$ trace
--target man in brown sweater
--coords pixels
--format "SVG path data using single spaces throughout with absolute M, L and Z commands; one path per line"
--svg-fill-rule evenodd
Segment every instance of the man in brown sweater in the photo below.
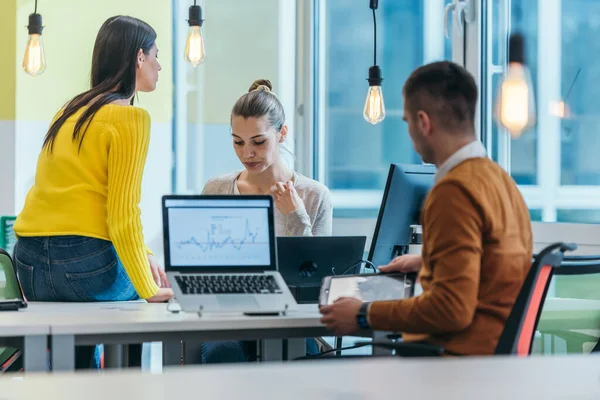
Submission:
M 474 121 L 477 97 L 475 80 L 464 68 L 449 62 L 438 62 L 421 67 L 412 73 L 404 87 L 404 116 L 415 149 L 426 163 L 437 165 L 436 183 L 426 198 L 422 213 L 423 256 L 400 256 L 381 271 L 418 271 L 423 293 L 419 296 L 403 300 L 363 303 L 358 299 L 342 298 L 332 305 L 322 307 L 322 322 L 338 336 L 356 333 L 360 326 L 375 330 L 403 332 L 404 341 L 422 341 L 442 346 L 448 353 L 470 355 L 493 354 L 503 328 L 531 265 L 532 257 L 532 232 L 528 209 L 514 181 L 499 165 L 487 158 L 485 149 L 475 134 Z

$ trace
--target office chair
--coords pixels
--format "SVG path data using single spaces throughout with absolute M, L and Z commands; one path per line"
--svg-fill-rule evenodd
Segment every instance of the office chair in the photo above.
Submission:
M 554 285 L 557 298 L 563 298 L 566 302 L 570 299 L 589 300 L 599 300 L 598 293 L 598 285 L 600 281 L 600 256 L 571 256 L 565 257 L 560 268 L 554 269 Z M 595 346 L 593 351 L 600 352 L 600 347 L 597 334 L 589 332 L 586 328 L 594 330 L 600 328 L 600 320 L 597 310 L 576 310 L 568 311 L 560 311 L 566 316 L 562 327 L 560 323 L 560 318 L 553 320 L 551 326 L 546 326 L 543 319 L 537 329 L 542 335 L 542 344 L 543 348 L 547 334 L 551 336 L 551 352 L 554 353 L 555 347 L 554 336 L 563 339 L 566 345 L 566 353 L 571 354 L 579 354 L 589 352 L 588 346 Z M 570 319 L 577 320 L 577 326 L 572 325 Z
M 563 261 L 565 252 L 573 251 L 578 247 L 574 244 L 556 243 L 543 249 L 535 258 L 520 291 L 502 332 L 495 350 L 496 355 L 507 355 L 528 356 L 531 352 L 535 332 L 553 273 L 560 267 Z M 379 340 L 377 341 L 357 343 L 357 347 L 369 345 L 395 351 L 395 356 L 406 357 L 434 357 L 443 355 L 445 351 L 442 347 L 424 343 L 410 343 Z M 349 356 L 353 358 L 361 356 Z
M 4 249 L 0 248 L 0 271 L 4 277 L 4 279 L 0 284 L 0 299 L 4 300 L 9 299 L 22 299 L 23 295 L 18 281 L 16 269 L 11 257 Z M 18 370 L 22 360 L 20 360 L 21 351 L 16 348 L 4 348 L 0 347 L 0 372 Z

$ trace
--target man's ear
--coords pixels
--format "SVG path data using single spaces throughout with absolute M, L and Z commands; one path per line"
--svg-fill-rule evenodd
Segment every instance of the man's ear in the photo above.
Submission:
M 285 140 L 288 133 L 288 127 L 287 125 L 283 125 L 280 131 L 280 136 L 279 143 L 283 143 Z
M 142 67 L 142 66 L 145 61 L 145 55 L 142 49 L 141 48 L 138 52 L 137 57 L 137 61 L 136 59 L 138 69 Z
M 432 122 L 430 116 L 424 111 L 418 111 L 417 114 L 417 118 L 416 118 L 419 129 L 426 136 L 430 136 L 432 131 Z

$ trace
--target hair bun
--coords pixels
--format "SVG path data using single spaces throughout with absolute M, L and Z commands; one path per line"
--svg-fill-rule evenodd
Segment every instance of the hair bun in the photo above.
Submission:
M 257 91 L 263 91 L 272 92 L 273 88 L 271 82 L 268 80 L 264 79 L 255 80 L 248 90 L 248 92 Z

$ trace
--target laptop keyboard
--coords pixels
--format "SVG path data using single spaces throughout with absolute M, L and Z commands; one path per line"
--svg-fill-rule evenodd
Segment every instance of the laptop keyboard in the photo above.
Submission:
M 282 292 L 273 275 L 182 275 L 174 277 L 183 294 L 281 294 Z

